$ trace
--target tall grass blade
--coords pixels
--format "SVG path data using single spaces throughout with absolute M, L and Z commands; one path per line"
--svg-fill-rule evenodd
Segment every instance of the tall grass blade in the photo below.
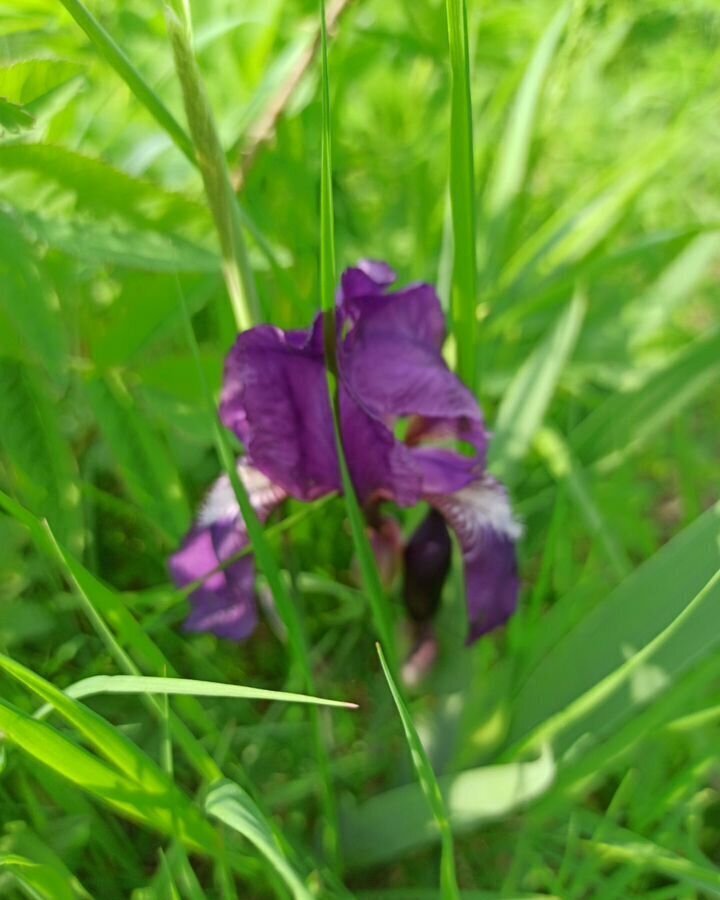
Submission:
M 477 291 L 476 227 L 473 129 L 466 0 L 446 0 L 451 78 L 450 169 L 450 193 L 453 229 L 452 321 L 456 347 L 458 375 L 474 391 L 477 366 L 476 353 L 477 318 L 476 313 Z
M 117 72 L 135 96 L 148 110 L 190 162 L 195 163 L 195 153 L 192 142 L 178 122 L 112 37 L 93 15 L 81 0 L 60 0 L 64 7 L 89 38 L 99 53 Z
M 147 793 L 139 784 L 70 741 L 44 723 L 27 716 L 4 701 L 0 701 L 0 729 L 8 739 L 26 753 L 121 814 L 148 827 L 184 841 L 193 850 L 206 853 L 216 847 L 216 838 L 213 830 L 175 789 Z
M 289 861 L 253 800 L 239 785 L 226 780 L 210 789 L 205 801 L 205 808 L 208 814 L 220 820 L 247 839 L 259 850 L 285 882 L 295 900 L 313 900 L 313 896 L 309 891 L 298 873 Z
M 509 469 L 526 454 L 552 400 L 555 389 L 567 362 L 575 346 L 586 311 L 586 300 L 579 290 L 560 316 L 552 329 L 527 358 L 511 382 L 502 398 L 495 422 L 495 435 L 490 447 L 490 460 L 502 477 L 507 478 Z
M 179 14 L 173 6 L 166 4 L 165 8 L 168 32 L 170 37 L 176 69 L 181 85 L 186 114 L 208 202 L 213 216 L 221 247 L 225 278 L 238 330 L 242 331 L 250 327 L 260 319 L 260 309 L 253 275 L 248 255 L 239 208 L 231 183 L 225 156 L 191 45 L 190 23 L 186 15 Z
M 453 833 L 436 776 L 429 759 L 415 728 L 411 715 L 393 679 L 382 652 L 379 643 L 377 649 L 384 675 L 400 717 L 408 746 L 420 786 L 431 811 L 440 836 L 441 852 L 440 896 L 445 900 L 457 900 L 459 893 L 456 876 Z
M 326 21 L 324 0 L 320 0 L 321 25 L 322 95 L 320 232 L 321 303 L 324 316 L 324 329 L 326 362 L 335 436 L 345 502 L 364 588 L 369 602 L 375 627 L 392 670 L 397 672 L 397 661 L 390 608 L 379 575 L 373 552 L 366 532 L 362 513 L 347 464 L 342 441 L 340 398 L 337 377 L 335 296 L 336 272 L 332 178 L 332 144 Z
M 0 507 L 27 528 L 38 548 L 53 561 L 58 563 L 75 589 L 86 615 L 120 669 L 131 675 L 140 675 L 135 658 L 151 671 L 159 671 L 173 673 L 174 669 L 157 646 L 137 622 L 118 596 L 106 587 L 61 545 L 50 528 L 0 490 Z M 181 719 L 171 714 L 170 718 L 173 736 L 203 779 L 216 780 L 221 772 L 212 758 L 199 743 Z M 186 698 L 184 710 L 205 729 L 210 727 L 209 721 L 195 699 Z M 154 697 L 146 696 L 149 708 L 162 721 L 163 709 Z
M 526 178 L 528 162 L 539 103 L 546 77 L 572 8 L 572 3 L 563 3 L 551 20 L 536 46 L 513 103 L 506 126 L 497 149 L 494 167 L 484 189 L 486 212 L 489 219 L 488 252 L 489 259 L 500 262 L 508 228 L 511 209 L 522 190 Z
M 681 308 L 683 302 L 691 298 L 720 252 L 720 233 L 712 232 L 696 236 L 683 250 L 661 273 L 654 283 L 626 309 L 625 321 L 630 332 L 629 343 L 633 349 L 641 348 L 655 338 L 670 319 L 673 313 Z
M 70 698 L 79 699 L 100 694 L 154 694 L 166 696 L 185 695 L 196 697 L 212 697 L 232 699 L 259 700 L 305 704 L 312 704 L 351 709 L 357 708 L 357 704 L 349 702 L 331 700 L 299 694 L 191 679 L 144 676 L 105 676 L 99 675 L 89 677 L 77 682 L 64 689 L 63 693 Z M 35 714 L 39 717 L 45 716 L 51 707 L 45 706 Z
M 564 439 L 556 430 L 546 426 L 536 435 L 535 446 L 553 476 L 560 482 L 566 482 L 569 492 L 579 509 L 591 532 L 598 537 L 615 574 L 618 579 L 626 577 L 632 569 L 630 561 L 621 544 L 595 501 L 582 466 L 578 463 Z
M 40 863 L 14 853 L 0 853 L 0 874 L 3 870 L 12 874 L 19 885 L 23 887 L 27 896 L 41 900 L 77 900 L 78 895 L 69 882 L 66 873 L 46 863 Z M 89 894 L 84 892 L 80 895 L 84 898 L 90 898 Z
M 634 452 L 645 445 L 661 428 L 674 419 L 701 393 L 717 383 L 720 372 L 720 331 L 714 331 L 709 336 L 698 339 L 682 350 L 638 388 L 632 391 L 614 393 L 594 409 L 590 415 L 571 432 L 569 442 L 578 455 L 593 462 L 605 474 L 622 463 Z

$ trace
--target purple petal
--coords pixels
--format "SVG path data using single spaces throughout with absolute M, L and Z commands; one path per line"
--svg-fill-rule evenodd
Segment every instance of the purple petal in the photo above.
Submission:
M 202 582 L 190 595 L 192 610 L 184 626 L 190 631 L 210 631 L 221 637 L 236 640 L 246 639 L 257 626 L 254 583 L 255 569 L 253 557 L 247 556 L 221 570 L 219 566 L 248 545 L 247 533 L 228 476 L 222 476 L 211 489 L 201 510 L 197 523 L 187 536 L 180 550 L 170 558 L 171 577 L 178 587 L 184 587 L 203 578 Z M 261 521 L 265 521 L 274 507 L 284 499 L 285 493 L 262 474 L 244 461 L 239 461 L 238 472 L 248 492 L 250 500 Z
M 404 574 L 403 597 L 406 608 L 411 618 L 418 622 L 424 622 L 432 618 L 439 608 L 442 591 L 450 567 L 452 546 L 445 522 L 438 511 L 431 509 L 427 516 L 408 541 L 404 554 Z
M 377 289 L 371 293 L 353 293 L 344 300 L 343 309 L 350 320 L 373 334 L 383 334 L 425 345 L 439 352 L 446 337 L 445 318 L 436 292 L 430 285 L 421 283 L 392 294 L 380 293 Z
M 410 449 L 396 439 L 391 431 L 381 420 L 368 414 L 343 387 L 340 399 L 342 437 L 347 463 L 355 489 L 362 503 L 367 503 L 374 499 L 391 499 L 403 506 L 413 505 L 421 498 L 422 484 L 418 468 L 414 465 Z
M 515 544 L 522 530 L 513 517 L 505 489 L 500 483 L 486 476 L 469 487 L 449 496 L 428 496 L 428 501 L 439 510 L 456 533 L 463 553 L 469 621 L 470 625 L 468 643 L 503 624 L 515 611 L 519 589 Z
M 260 326 L 240 334 L 227 359 L 220 412 L 222 420 L 243 442 L 252 463 L 289 494 L 299 499 L 313 499 L 340 488 L 340 477 L 335 445 L 319 323 L 318 319 L 309 332 L 285 332 L 270 326 Z
M 341 287 L 338 300 L 343 301 L 358 297 L 365 297 L 383 294 L 388 287 L 393 284 L 396 279 L 396 274 L 385 262 L 370 260 L 361 260 L 356 267 L 346 269 L 341 278 Z

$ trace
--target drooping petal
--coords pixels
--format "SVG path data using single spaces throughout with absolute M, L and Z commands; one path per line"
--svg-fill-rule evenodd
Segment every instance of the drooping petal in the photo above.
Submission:
M 243 550 L 248 544 L 247 532 L 229 478 L 225 475 L 216 481 L 207 496 L 195 525 L 186 538 L 181 549 L 170 558 L 170 570 L 173 580 L 178 587 L 184 587 L 197 581 L 201 582 L 190 595 L 191 612 L 184 626 L 190 631 L 209 631 L 221 637 L 237 640 L 247 639 L 257 625 L 257 613 L 255 599 L 255 566 L 252 556 L 246 556 L 220 569 L 221 565 Z M 272 511 L 286 496 L 284 491 L 243 460 L 238 465 L 238 473 L 248 491 L 249 499 L 261 521 L 265 521 Z
M 469 621 L 470 625 L 468 643 L 503 624 L 515 612 L 519 589 L 515 544 L 521 533 L 521 527 L 513 516 L 505 488 L 498 482 L 487 475 L 470 486 L 448 496 L 428 496 L 427 500 L 440 512 L 456 533 L 463 555 Z
M 183 587 L 199 579 L 205 579 L 190 595 L 191 611 L 185 623 L 185 630 L 211 632 L 221 637 L 233 640 L 243 640 L 251 635 L 257 625 L 257 615 L 254 586 L 255 580 L 255 566 L 252 556 L 245 557 L 222 570 L 216 571 L 223 561 L 243 549 L 246 542 L 233 524 L 228 524 L 224 535 L 215 527 L 198 528 L 191 531 L 180 550 L 170 560 L 171 577 L 178 587 Z M 219 538 L 226 551 L 233 546 L 226 558 L 218 552 L 215 541 Z
M 239 335 L 227 359 L 220 411 L 222 422 L 234 432 L 244 444 L 249 458 L 254 465 L 289 494 L 299 499 L 312 500 L 341 487 L 319 325 L 317 321 L 309 332 L 286 332 L 270 326 L 258 326 Z

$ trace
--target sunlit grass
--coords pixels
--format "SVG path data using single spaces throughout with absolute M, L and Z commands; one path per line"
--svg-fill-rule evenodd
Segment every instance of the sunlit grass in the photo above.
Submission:
M 231 898 L 644 897 L 686 900 L 720 894 L 717 757 L 720 668 L 720 516 L 717 503 L 720 349 L 715 281 L 720 250 L 720 179 L 716 165 L 718 12 L 712 3 L 445 2 L 328 4 L 326 32 L 318 3 L 204 3 L 157 5 L 16 0 L 0 22 L 0 895 L 48 898 Z M 488 464 L 508 485 L 523 525 L 521 609 L 504 631 L 463 648 L 460 578 L 449 578 L 437 624 L 440 660 L 418 691 L 400 686 L 397 663 L 406 651 L 398 584 L 382 587 L 348 473 L 344 493 L 260 525 L 236 483 L 257 562 L 262 625 L 244 645 L 181 631 L 189 593 L 171 588 L 166 568 L 205 490 L 240 449 L 216 419 L 223 360 L 238 330 L 262 320 L 283 328 L 302 328 L 322 309 L 330 322 L 339 272 L 362 256 L 388 260 L 402 282 L 437 281 L 448 319 L 447 360 L 476 391 L 494 435 Z M 399 510 L 406 535 L 423 511 Z

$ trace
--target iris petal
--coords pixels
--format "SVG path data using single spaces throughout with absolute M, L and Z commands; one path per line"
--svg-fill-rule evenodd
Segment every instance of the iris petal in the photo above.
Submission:
M 450 495 L 442 496 L 428 496 L 428 501 L 439 510 L 456 533 L 463 555 L 469 622 L 470 626 L 468 639 L 469 643 L 505 623 L 515 610 L 519 591 L 515 544 L 521 533 L 521 527 L 513 516 L 505 489 L 500 483 L 486 475 L 469 487 Z
M 185 624 L 186 629 L 193 631 L 209 631 L 221 637 L 237 640 L 246 639 L 254 630 L 258 621 L 255 600 L 255 566 L 252 556 L 246 556 L 223 568 L 218 568 L 245 548 L 248 543 L 247 532 L 229 478 L 225 475 L 216 481 L 208 494 L 196 523 L 177 552 L 170 558 L 170 570 L 173 581 L 180 588 L 201 580 L 190 596 L 191 612 Z M 286 496 L 285 492 L 242 459 L 238 464 L 238 473 L 245 486 L 252 504 L 261 521 L 265 521 L 273 510 Z

